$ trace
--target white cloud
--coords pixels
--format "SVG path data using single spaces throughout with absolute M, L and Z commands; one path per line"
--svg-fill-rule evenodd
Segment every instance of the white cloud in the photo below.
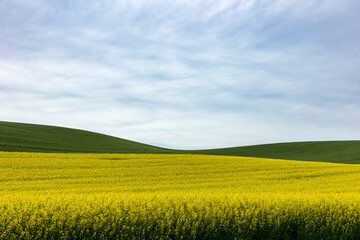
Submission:
M 147 143 L 176 148 L 193 148 L 220 147 L 283 141 L 341 139 L 353 139 L 359 137 L 360 129 L 357 123 L 360 119 L 356 112 L 360 112 L 358 59 L 360 34 L 355 31 L 359 26 L 354 23 L 359 5 L 352 1 L 255 1 L 105 1 L 101 3 L 78 1 L 46 2 L 48 1 L 0 1 L 0 116 L 1 120 L 53 124 L 97 131 Z

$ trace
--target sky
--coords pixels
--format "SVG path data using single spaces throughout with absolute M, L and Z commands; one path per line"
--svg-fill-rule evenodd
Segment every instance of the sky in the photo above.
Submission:
M 360 140 L 360 1 L 356 0 L 203 0 L 102 1 L 74 0 L 53 1 L 33 0 L 0 0 L 0 120 L 62 126 L 89 130 L 158 146 L 182 149 L 215 148 L 280 142 L 326 140 Z

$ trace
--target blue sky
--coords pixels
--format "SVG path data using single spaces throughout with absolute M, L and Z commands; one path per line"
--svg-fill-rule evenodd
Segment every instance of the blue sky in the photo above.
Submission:
M 65 126 L 95 131 L 133 140 L 166 147 L 191 149 L 221 147 L 289 141 L 360 139 L 360 2 L 356 0 L 299 0 L 240 0 L 196 1 L 192 0 L 152 1 L 82 1 L 0 0 L 0 120 Z

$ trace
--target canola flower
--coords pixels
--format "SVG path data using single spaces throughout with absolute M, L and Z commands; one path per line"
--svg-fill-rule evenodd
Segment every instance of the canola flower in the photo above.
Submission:
M 196 155 L 138 154 L 74 154 L 18 153 L 0 152 L 0 239 L 356 239 L 360 237 L 360 166 L 352 165 L 253 158 Z

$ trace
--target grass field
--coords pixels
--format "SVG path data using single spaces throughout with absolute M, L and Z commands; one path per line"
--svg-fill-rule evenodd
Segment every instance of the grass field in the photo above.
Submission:
M 40 125 L 19 123 L 5 122 L 0 122 L 0 151 L 41 152 L 66 152 L 89 153 L 171 153 L 183 154 L 187 153 L 216 155 L 239 156 L 285 159 L 295 160 L 328 162 L 347 163 L 360 163 L 360 141 L 336 141 L 314 142 L 300 142 L 269 144 L 229 148 L 201 150 L 178 150 L 162 148 L 101 134 L 81 130 L 59 127 Z
M 0 151 L 42 152 L 81 152 L 104 153 L 172 153 L 172 150 L 144 144 L 110 136 L 82 130 L 44 125 L 4 122 L 0 122 Z
M 239 157 L 180 154 L 98 154 L 26 153 L 0 152 L 0 239 L 360 239 L 360 166 L 356 165 Z
M 199 150 L 193 151 L 193 153 L 202 154 L 238 156 L 243 156 L 265 158 L 270 158 L 294 160 L 327 162 L 341 163 L 360 164 L 360 141 L 315 141 L 313 142 L 299 142 L 281 143 L 257 145 L 230 148 Z

